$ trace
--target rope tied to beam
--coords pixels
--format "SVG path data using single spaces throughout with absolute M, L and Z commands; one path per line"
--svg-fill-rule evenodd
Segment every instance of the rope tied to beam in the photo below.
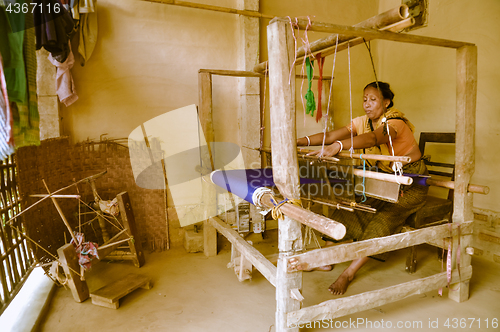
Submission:
M 280 202 L 278 204 L 276 201 L 273 196 L 272 198 L 272 202 L 274 206 L 272 209 L 272 218 L 275 220 L 284 220 L 284 216 L 282 211 L 280 209 L 284 204 L 289 203 L 302 207 L 302 203 L 300 199 L 290 199 L 286 198 Z

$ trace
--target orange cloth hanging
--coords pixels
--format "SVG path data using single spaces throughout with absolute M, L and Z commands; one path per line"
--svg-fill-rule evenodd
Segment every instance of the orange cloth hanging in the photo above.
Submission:
M 322 117 L 322 106 L 321 102 L 322 94 L 322 87 L 323 67 L 325 59 L 324 57 L 321 57 L 321 53 L 316 54 L 316 60 L 317 60 L 319 76 L 318 83 L 318 100 L 317 105 L 316 122 L 320 121 Z

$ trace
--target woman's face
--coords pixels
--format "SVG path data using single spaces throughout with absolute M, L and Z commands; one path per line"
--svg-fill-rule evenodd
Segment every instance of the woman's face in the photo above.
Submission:
M 390 99 L 382 99 L 380 93 L 377 88 L 371 87 L 367 87 L 364 91 L 363 104 L 363 108 L 368 117 L 373 121 L 378 120 L 383 113 L 385 108 L 390 104 Z

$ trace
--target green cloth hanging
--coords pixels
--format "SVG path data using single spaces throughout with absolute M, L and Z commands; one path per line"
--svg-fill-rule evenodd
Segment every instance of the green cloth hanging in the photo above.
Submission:
M 312 60 L 311 62 L 309 58 L 306 58 L 306 70 L 308 81 L 308 90 L 305 95 L 304 97 L 306 100 L 306 114 L 310 114 L 313 118 L 314 116 L 314 112 L 316 108 L 315 97 L 314 99 L 314 94 L 311 89 L 312 85 L 313 71 L 313 67 L 314 63 Z

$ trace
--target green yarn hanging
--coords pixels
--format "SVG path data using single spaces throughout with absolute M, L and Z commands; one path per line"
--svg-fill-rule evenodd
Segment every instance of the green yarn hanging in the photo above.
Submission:
M 313 69 L 314 61 L 310 61 L 310 59 L 306 57 L 306 70 L 308 82 L 308 89 L 304 97 L 306 100 L 306 114 L 310 114 L 313 118 L 314 116 L 314 112 L 316 109 L 316 105 L 315 101 L 314 94 L 311 89 L 312 83 L 313 73 Z

